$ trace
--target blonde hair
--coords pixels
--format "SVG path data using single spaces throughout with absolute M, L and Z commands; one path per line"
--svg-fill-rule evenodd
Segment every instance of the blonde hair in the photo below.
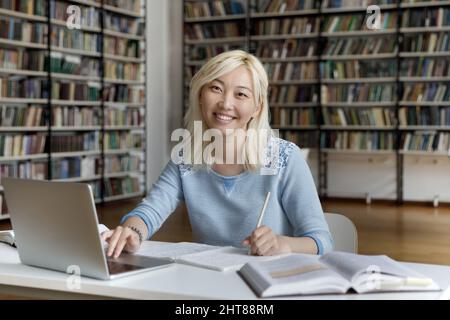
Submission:
M 261 62 L 253 55 L 241 50 L 233 50 L 219 54 L 208 61 L 193 77 L 190 83 L 189 106 L 185 118 L 185 126 L 193 138 L 194 134 L 194 121 L 201 121 L 203 132 L 208 129 L 202 115 L 199 101 L 201 91 L 203 87 L 219 77 L 232 71 L 239 67 L 244 66 L 250 71 L 252 77 L 254 97 L 256 103 L 261 109 L 256 117 L 250 120 L 247 126 L 247 130 L 252 129 L 257 133 L 256 136 L 252 135 L 247 136 L 244 147 L 244 152 L 243 156 L 245 170 L 256 170 L 260 168 L 262 164 L 261 152 L 266 148 L 268 140 L 258 138 L 260 132 L 266 132 L 268 138 L 274 135 L 270 126 L 269 121 L 268 88 L 268 76 Z M 203 155 L 206 143 L 198 144 L 194 144 L 193 156 L 189 159 Z

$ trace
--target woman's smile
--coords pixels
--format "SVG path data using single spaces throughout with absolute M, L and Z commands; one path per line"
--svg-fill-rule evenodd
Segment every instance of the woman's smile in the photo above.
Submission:
M 218 112 L 213 112 L 214 119 L 218 122 L 222 124 L 230 124 L 236 117 L 222 113 Z

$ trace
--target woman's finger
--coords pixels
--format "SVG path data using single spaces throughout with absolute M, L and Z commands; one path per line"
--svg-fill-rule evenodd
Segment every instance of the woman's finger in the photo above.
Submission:
M 130 237 L 130 233 L 125 230 L 124 230 L 121 235 L 117 243 L 116 247 L 114 251 L 114 258 L 118 258 L 121 253 L 124 247 L 127 243 L 128 242 Z
M 102 231 L 101 236 L 102 240 L 106 241 L 107 239 L 111 237 L 114 232 L 114 230 L 108 230 L 103 232 Z
M 119 226 L 119 227 L 116 228 L 113 235 L 111 236 L 109 246 L 107 255 L 110 256 L 111 256 L 115 248 L 118 241 L 123 230 L 123 228 Z

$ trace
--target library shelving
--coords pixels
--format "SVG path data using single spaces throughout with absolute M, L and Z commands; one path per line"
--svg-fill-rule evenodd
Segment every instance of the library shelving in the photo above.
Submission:
M 15 177 L 89 183 L 93 188 L 96 204 L 145 195 L 145 132 L 146 107 L 145 94 L 145 46 L 144 35 L 146 20 L 144 0 L 98 0 L 94 1 L 52 0 L 30 0 L 18 1 L 0 0 L 0 177 Z M 67 7 L 74 4 L 80 8 L 81 24 L 78 29 L 69 28 Z M 6 204 L 0 187 L 1 219 L 8 218 Z
M 450 22 L 450 0 L 384 0 L 232 0 L 226 1 L 184 1 L 184 78 L 185 110 L 190 78 L 207 59 L 225 50 L 241 48 L 259 57 L 268 72 L 270 83 L 269 101 L 272 127 L 279 130 L 280 136 L 312 150 L 317 155 L 318 187 L 320 195 L 327 196 L 328 154 L 358 155 L 386 155 L 395 157 L 396 166 L 397 202 L 403 201 L 403 168 L 405 155 L 430 155 L 448 157 L 450 153 L 449 135 L 450 131 L 450 52 L 449 48 Z M 369 27 L 367 9 L 368 5 L 379 5 L 381 16 L 379 28 Z M 240 29 L 222 26 L 219 40 L 215 29 L 207 27 L 220 22 L 240 24 Z M 225 11 L 226 14 L 216 14 L 214 10 L 219 2 L 227 8 L 243 7 L 246 11 Z

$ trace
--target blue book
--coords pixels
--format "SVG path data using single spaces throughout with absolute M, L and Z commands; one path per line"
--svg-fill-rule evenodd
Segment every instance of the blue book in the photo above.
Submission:
M 231 1 L 231 14 L 240 14 L 244 13 L 244 11 L 243 7 L 241 3 L 237 1 Z

